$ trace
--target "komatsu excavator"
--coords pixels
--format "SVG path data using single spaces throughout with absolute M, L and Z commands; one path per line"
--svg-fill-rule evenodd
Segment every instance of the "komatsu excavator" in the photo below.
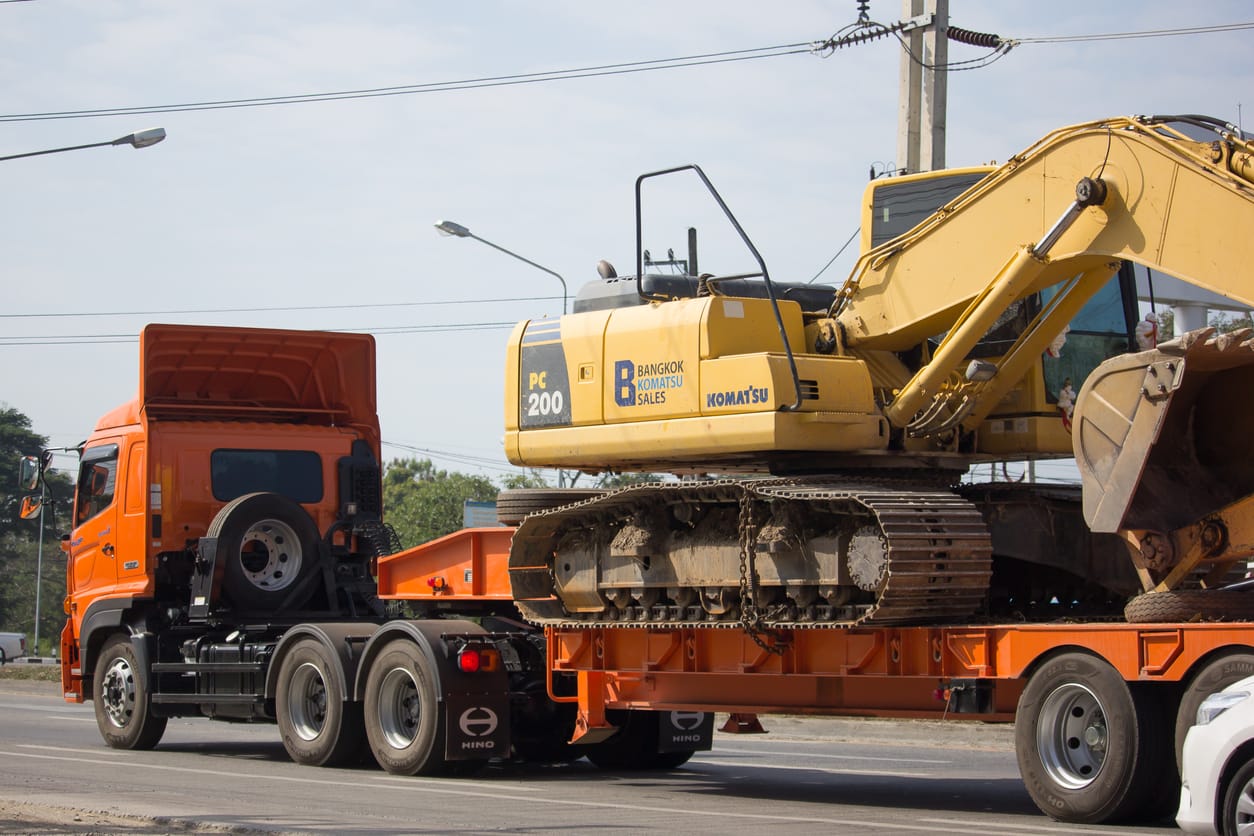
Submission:
M 1254 309 L 1254 145 L 1231 125 L 1203 116 L 1113 118 L 1056 130 L 1001 166 L 952 170 L 871 182 L 864 201 L 861 256 L 840 288 L 772 282 L 763 259 L 702 171 L 690 165 L 637 179 L 637 276 L 607 276 L 567 316 L 521 322 L 511 334 L 507 360 L 505 441 L 509 460 L 518 465 L 598 472 L 667 472 L 682 477 L 609 491 L 539 491 L 503 494 L 501 510 L 519 521 L 509 562 L 514 596 L 528 618 L 542 624 L 743 625 L 748 629 L 949 623 L 986 616 L 1100 615 L 1127 602 L 1127 619 L 1145 621 L 1254 615 L 1254 595 L 1235 585 L 1254 550 L 1254 443 L 1244 421 L 1254 410 L 1254 344 L 1247 330 L 1218 336 L 1206 328 L 1141 351 L 1134 336 L 1139 316 L 1132 264 L 1164 272 Z M 647 178 L 685 171 L 699 176 L 757 261 L 758 272 L 734 276 L 646 276 L 641 257 L 641 189 Z M 1083 487 L 960 483 L 976 463 L 1075 457 Z

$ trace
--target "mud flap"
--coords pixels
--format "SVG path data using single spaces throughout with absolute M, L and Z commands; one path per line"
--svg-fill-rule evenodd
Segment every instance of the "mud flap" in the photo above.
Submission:
M 659 711 L 659 727 L 658 752 L 707 751 L 712 748 L 714 714 L 707 712 L 677 711 Z
M 475 694 L 447 694 L 445 698 L 446 735 L 445 760 L 483 760 L 498 757 L 508 757 L 510 752 L 509 704 L 507 695 L 503 693 L 479 693 Z

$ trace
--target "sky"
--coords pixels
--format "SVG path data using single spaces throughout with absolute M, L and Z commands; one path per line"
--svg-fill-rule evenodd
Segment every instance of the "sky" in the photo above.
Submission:
M 555 277 L 471 239 L 441 237 L 432 225 L 443 218 L 564 277 L 572 296 L 606 258 L 624 275 L 635 271 L 634 184 L 637 175 L 692 162 L 703 167 L 779 281 L 811 281 L 856 229 L 868 171 L 893 167 L 896 155 L 899 45 L 889 38 L 816 56 L 804 48 L 857 21 L 856 0 L 706 0 L 413 2 L 409 0 L 214 0 L 24 0 L 0 5 L 0 156 L 98 142 L 160 125 L 168 139 L 150 148 L 102 147 L 2 162 L 0 180 L 7 208 L 0 226 L 0 401 L 23 412 L 53 446 L 76 446 L 103 413 L 135 396 L 138 333 L 149 321 L 368 331 L 377 338 L 379 409 L 387 460 L 416 454 L 446 468 L 499 478 L 512 471 L 502 452 L 504 347 L 513 322 L 561 314 L 561 286 Z M 1250 30 L 1182 36 L 1040 43 L 1027 38 L 1142 32 L 1254 21 L 1249 0 L 1186 4 L 1173 0 L 950 0 L 951 25 L 1026 41 L 986 66 L 948 74 L 946 161 L 952 167 L 1003 160 L 1057 127 L 1115 115 L 1198 112 L 1235 122 L 1254 105 L 1254 57 Z M 798 54 L 629 74 L 335 101 L 152 114 L 29 120 L 13 116 L 359 90 L 557 71 L 797 44 Z M 647 185 L 645 245 L 658 258 L 670 248 L 683 255 L 688 226 L 697 226 L 702 271 L 740 273 L 752 264 L 688 177 Z M 898 0 L 871 0 L 870 18 L 888 24 L 902 16 Z M 839 284 L 853 265 L 852 246 L 819 279 Z M 989 51 L 953 43 L 950 61 L 980 60 Z

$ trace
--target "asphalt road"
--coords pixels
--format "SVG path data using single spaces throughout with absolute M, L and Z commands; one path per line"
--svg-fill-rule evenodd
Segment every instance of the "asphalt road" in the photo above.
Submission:
M 771 734 L 753 736 L 716 734 L 715 748 L 670 773 L 602 772 L 584 761 L 562 766 L 493 766 L 473 780 L 392 777 L 374 767 L 329 770 L 301 767 L 289 762 L 272 726 L 227 724 L 195 719 L 172 721 L 161 745 L 151 753 L 108 750 L 97 736 L 91 705 L 68 706 L 39 685 L 0 683 L 0 831 L 40 833 L 135 833 L 202 832 L 335 834 L 669 832 L 698 833 L 767 833 L 785 826 L 795 832 L 850 834 L 1111 834 L 1165 834 L 1173 827 L 1080 827 L 1056 823 L 1038 813 L 1019 780 L 1009 727 L 945 723 L 763 718 Z M 51 823 L 38 824 L 41 811 Z

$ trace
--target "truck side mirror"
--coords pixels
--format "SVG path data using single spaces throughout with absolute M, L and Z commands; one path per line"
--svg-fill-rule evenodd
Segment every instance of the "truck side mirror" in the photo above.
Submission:
M 42 508 L 42 497 L 35 495 L 28 495 L 22 499 L 19 514 L 20 518 L 26 520 L 33 519 L 40 516 Z
M 24 490 L 33 490 L 38 486 L 40 475 L 42 470 L 40 461 L 37 457 L 29 456 L 24 456 L 19 463 L 19 486 Z

